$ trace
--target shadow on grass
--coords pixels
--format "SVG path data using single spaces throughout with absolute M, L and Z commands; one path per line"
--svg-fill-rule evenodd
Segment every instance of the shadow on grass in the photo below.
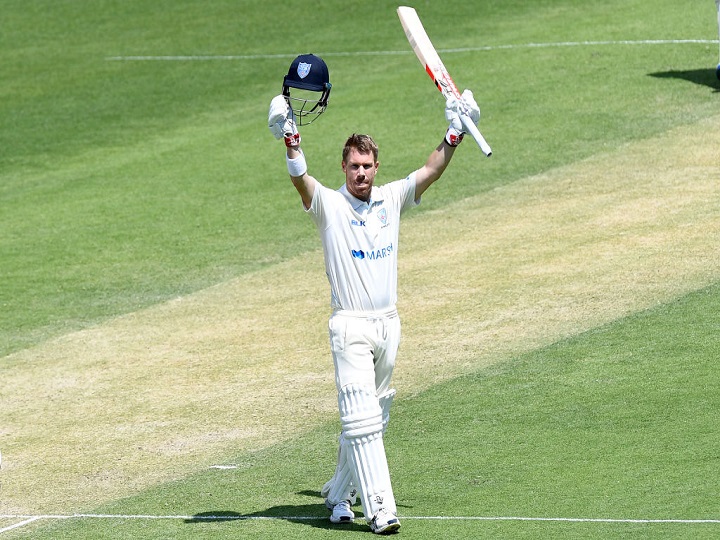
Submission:
M 709 87 L 716 93 L 720 92 L 720 82 L 716 75 L 715 69 L 709 68 L 704 69 L 688 70 L 674 70 L 662 72 L 649 73 L 648 75 L 656 78 L 667 79 L 667 78 L 684 80 L 692 83 Z
M 236 521 L 271 520 L 280 520 L 320 529 L 367 532 L 368 528 L 362 521 L 362 512 L 356 512 L 356 522 L 344 524 L 332 524 L 329 520 L 329 512 L 323 504 L 314 503 L 301 505 L 280 505 L 271 507 L 267 509 L 247 514 L 226 510 L 208 511 L 195 514 L 184 522 L 189 524 L 200 523 Z M 319 497 L 319 492 L 306 490 L 296 494 Z

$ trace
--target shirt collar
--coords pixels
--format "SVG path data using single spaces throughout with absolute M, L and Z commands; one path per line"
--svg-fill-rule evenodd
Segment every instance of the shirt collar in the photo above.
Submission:
M 370 200 L 366 201 L 361 200 L 352 195 L 348 190 L 346 184 L 343 184 L 338 190 L 348 201 L 353 209 L 357 211 L 360 208 L 364 206 L 371 208 L 374 204 L 382 202 L 385 199 L 381 196 L 381 192 L 375 186 L 372 187 Z

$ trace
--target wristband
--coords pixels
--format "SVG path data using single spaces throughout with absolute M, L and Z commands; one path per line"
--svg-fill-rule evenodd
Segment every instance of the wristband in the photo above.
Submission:
M 286 160 L 288 171 L 291 177 L 300 177 L 304 175 L 307 171 L 307 166 L 305 156 L 301 149 L 300 154 L 297 158 L 289 158 L 286 154 Z

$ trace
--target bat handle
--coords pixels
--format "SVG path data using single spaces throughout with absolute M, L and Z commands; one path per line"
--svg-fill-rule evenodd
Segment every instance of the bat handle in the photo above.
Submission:
M 470 117 L 464 114 L 461 114 L 460 117 L 462 123 L 468 133 L 470 133 L 477 143 L 483 153 L 488 157 L 492 155 L 491 147 L 487 143 L 477 127 Z

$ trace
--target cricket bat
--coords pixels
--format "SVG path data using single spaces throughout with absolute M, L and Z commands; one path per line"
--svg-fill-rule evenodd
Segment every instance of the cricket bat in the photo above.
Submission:
M 429 38 L 414 8 L 400 5 L 397 9 L 399 18 L 411 47 L 440 92 L 447 99 L 452 96 L 461 101 L 461 94 L 444 65 Z M 460 118 L 464 127 L 473 137 L 484 154 L 489 157 L 492 155 L 492 150 L 474 123 L 467 114 L 461 114 Z

